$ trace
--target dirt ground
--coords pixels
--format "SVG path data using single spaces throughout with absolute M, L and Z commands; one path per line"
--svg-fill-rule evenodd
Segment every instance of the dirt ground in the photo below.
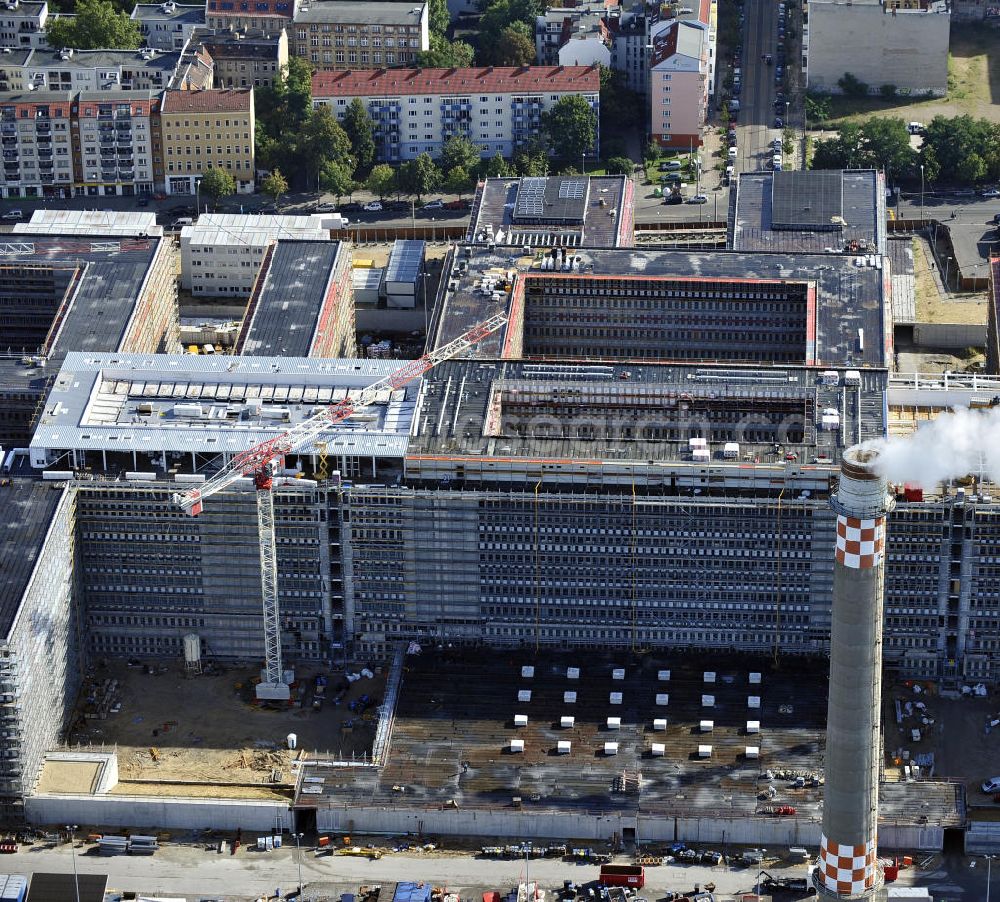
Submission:
M 916 313 L 917 321 L 924 323 L 951 323 L 985 325 L 987 316 L 987 299 L 985 293 L 941 295 L 938 280 L 933 277 L 927 243 L 923 240 L 913 239 Z
M 377 720 L 376 707 L 369 707 L 365 718 L 348 710 L 348 703 L 364 694 L 381 701 L 385 676 L 355 681 L 338 707 L 334 702 L 339 676 L 331 676 L 322 710 L 312 709 L 311 687 L 315 673 L 304 669 L 296 675 L 307 687 L 301 707 L 273 710 L 251 704 L 254 670 L 229 669 L 216 675 L 185 676 L 178 664 L 168 667 L 165 673 L 146 673 L 143 668 L 113 662 L 95 673 L 97 680 L 117 679 L 120 710 L 104 719 L 87 720 L 71 736 L 71 744 L 117 748 L 119 764 L 119 793 L 141 791 L 132 781 L 151 781 L 149 791 L 163 791 L 162 782 L 184 784 L 184 795 L 218 795 L 220 786 L 229 785 L 237 795 L 244 795 L 243 788 L 263 789 L 293 782 L 292 761 L 315 753 L 351 759 L 370 754 Z M 285 747 L 288 733 L 297 735 L 297 749 L 291 752 Z
M 978 25 L 964 24 L 953 24 L 951 30 L 949 65 L 949 90 L 947 98 L 935 98 L 908 103 L 904 96 L 888 102 L 877 97 L 860 99 L 834 97 L 832 104 L 832 118 L 856 119 L 876 116 L 902 118 L 906 121 L 928 122 L 935 116 L 951 117 L 966 114 L 1000 123 L 1000 41 L 995 30 Z
M 1000 717 L 1000 698 L 994 693 L 987 697 L 940 698 L 933 691 L 916 694 L 902 683 L 885 692 L 884 728 L 887 765 L 892 765 L 892 750 L 905 747 L 914 755 L 923 752 L 934 752 L 934 777 L 958 780 L 966 785 L 968 804 L 972 806 L 987 806 L 1000 812 L 1000 805 L 981 792 L 980 785 L 987 778 L 1000 775 L 1000 726 L 987 729 L 988 721 Z M 899 699 L 901 703 L 922 701 L 927 707 L 925 713 L 935 721 L 928 726 L 918 722 L 918 712 L 904 718 L 902 725 L 896 725 L 894 699 Z M 921 740 L 913 742 L 909 731 L 915 727 L 921 729 Z

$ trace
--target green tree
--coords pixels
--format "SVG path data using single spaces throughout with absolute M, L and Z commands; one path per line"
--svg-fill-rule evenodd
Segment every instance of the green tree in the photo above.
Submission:
M 423 196 L 437 189 L 441 182 L 441 172 L 428 153 L 422 153 L 414 159 L 408 161 L 400 167 L 397 177 L 400 189 L 405 193 L 415 195 L 419 201 Z
M 926 142 L 921 148 L 919 156 L 919 162 L 923 169 L 923 178 L 926 183 L 933 183 L 937 181 L 940 175 L 940 165 L 934 148 Z
M 46 38 L 49 46 L 58 48 L 91 49 L 134 49 L 142 46 L 143 40 L 138 22 L 131 19 L 127 13 L 117 10 L 110 0 L 78 0 L 75 9 L 76 16 L 68 18 L 62 17 L 50 22 L 46 28 Z
M 643 160 L 648 163 L 655 162 L 661 157 L 661 147 L 655 140 L 651 139 L 645 146 L 643 150 Z
M 869 86 L 851 73 L 845 72 L 843 76 L 837 82 L 838 86 L 846 96 L 857 98 L 869 96 Z
M 430 0 L 428 11 L 428 21 L 429 29 L 433 32 L 440 35 L 444 35 L 450 25 L 450 15 L 447 4 L 447 0 Z
M 927 126 L 922 147 L 922 154 L 937 163 L 940 177 L 943 181 L 971 182 L 1000 178 L 1000 126 L 982 118 L 977 119 L 964 115 L 952 118 L 934 117 Z
M 344 129 L 340 126 L 327 106 L 321 106 L 307 119 L 298 144 L 301 162 L 305 169 L 309 186 L 315 186 L 320 172 L 327 162 L 334 161 L 341 165 L 349 165 L 352 175 L 354 170 L 350 140 Z
M 480 162 L 482 157 L 482 147 L 462 135 L 456 135 L 447 139 L 443 144 L 440 165 L 441 171 L 446 173 L 456 168 L 463 168 L 467 173 L 474 170 Z
M 288 192 L 289 188 L 287 181 L 279 169 L 273 169 L 271 173 L 262 180 L 260 188 L 264 194 L 271 197 L 276 205 L 282 196 Z
M 440 35 L 432 33 L 429 40 L 429 50 L 418 54 L 418 65 L 427 68 L 467 68 L 473 65 L 474 51 L 472 46 L 465 42 L 456 40 L 452 42 Z
M 356 186 L 349 166 L 331 160 L 324 163 L 320 171 L 320 186 L 323 191 L 333 194 L 339 203 L 341 198 L 352 193 Z
M 609 175 L 630 175 L 634 167 L 633 161 L 625 157 L 613 157 L 607 160 L 606 166 L 606 170 Z
M 895 99 L 897 95 L 897 87 L 895 84 L 888 83 L 880 85 L 879 89 L 879 93 L 882 98 L 887 101 L 890 101 Z
M 354 98 L 346 110 L 342 123 L 342 128 L 349 138 L 352 156 L 355 164 L 355 173 L 361 176 L 367 175 L 374 163 L 376 150 L 374 139 L 374 126 L 371 118 L 361 98 Z
M 544 140 L 539 136 L 535 136 L 521 146 L 515 154 L 512 162 L 517 174 L 526 177 L 535 177 L 547 175 L 549 166 L 548 150 Z
M 523 30 L 515 27 L 524 23 L 517 22 L 507 26 L 500 33 L 497 41 L 493 48 L 492 61 L 494 65 L 509 66 L 525 66 L 532 65 L 535 61 L 535 45 L 532 39 L 524 35 Z
M 456 166 L 448 171 L 444 181 L 444 188 L 447 193 L 454 194 L 460 198 L 466 193 L 473 189 L 474 182 L 468 170 L 461 166 Z
M 813 92 L 806 95 L 805 100 L 805 111 L 808 122 L 812 125 L 818 125 L 824 123 L 829 120 L 831 113 L 831 98 L 829 94 Z
M 484 164 L 484 173 L 487 177 L 508 178 L 517 174 L 498 151 L 494 156 Z
M 548 136 L 549 144 L 557 158 L 566 163 L 574 163 L 581 158 L 583 153 L 593 149 L 597 135 L 597 116 L 586 99 L 581 95 L 565 95 L 542 116 L 543 126 Z
M 219 168 L 209 168 L 202 176 L 200 182 L 200 191 L 213 200 L 213 207 L 223 196 L 233 196 L 236 192 L 236 186 L 234 178 L 227 170 Z
M 366 183 L 367 189 L 381 200 L 394 191 L 396 186 L 396 174 L 392 167 L 387 164 L 379 164 L 374 167 L 369 174 Z
M 917 155 L 910 146 L 908 133 L 904 121 L 896 118 L 873 118 L 861 124 L 849 123 L 842 126 L 835 137 L 817 143 L 810 166 L 814 169 L 872 168 L 885 170 L 893 179 L 912 177 L 917 165 Z

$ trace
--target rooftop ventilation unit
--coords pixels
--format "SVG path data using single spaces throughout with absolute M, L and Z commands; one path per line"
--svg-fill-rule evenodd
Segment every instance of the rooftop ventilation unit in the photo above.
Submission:
M 671 670 L 659 670 L 658 673 L 658 681 L 665 682 L 670 681 L 671 675 Z
M 526 665 L 521 667 L 521 674 L 522 678 L 534 678 L 535 669 L 532 665 Z
M 653 730 L 658 732 L 666 730 L 667 726 L 667 718 L 658 718 L 653 720 Z
M 605 742 L 604 745 L 604 754 L 607 756 L 613 756 L 618 754 L 618 750 L 619 746 L 617 742 Z
M 714 720 L 701 720 L 699 725 L 699 729 L 701 733 L 712 732 L 714 729 Z
M 621 730 L 621 717 L 607 717 L 607 730 Z
M 698 754 L 699 758 L 706 759 L 711 757 L 712 753 L 712 745 L 698 745 Z
M 665 744 L 659 743 L 651 743 L 650 753 L 652 757 L 663 757 L 665 754 Z
M 567 740 L 561 740 L 557 742 L 557 754 L 569 754 L 571 751 L 571 742 Z
M 747 702 L 748 708 L 755 709 L 759 709 L 761 705 L 761 698 L 758 696 L 748 696 Z
M 570 729 L 574 727 L 575 723 L 575 716 L 562 716 L 560 719 L 560 724 L 561 728 L 566 729 Z
M 714 707 L 715 703 L 715 696 L 708 694 L 703 694 L 701 698 L 702 707 Z
M 760 721 L 756 720 L 748 720 L 746 723 L 746 730 L 747 734 L 758 734 L 760 731 Z
M 564 703 L 568 704 L 572 704 L 576 703 L 577 697 L 577 693 L 574 691 L 568 691 L 564 693 Z
M 530 702 L 532 694 L 531 690 L 519 690 L 518 693 L 517 700 L 520 702 Z
M 511 753 L 523 753 L 525 746 L 524 740 L 520 739 L 511 739 L 509 748 Z
M 656 706 L 667 706 L 669 703 L 669 693 L 660 693 L 656 695 Z
M 609 703 L 612 705 L 621 705 L 623 701 L 623 694 L 620 692 L 611 692 L 609 696 Z
M 521 714 L 514 714 L 514 727 L 526 727 L 528 724 L 528 719 L 527 715 Z

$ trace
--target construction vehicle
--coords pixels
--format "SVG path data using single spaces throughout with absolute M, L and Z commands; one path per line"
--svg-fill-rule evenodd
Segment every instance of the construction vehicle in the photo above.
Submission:
M 361 390 L 356 398 L 348 397 L 316 413 L 284 432 L 235 455 L 214 475 L 200 486 L 173 496 L 173 501 L 192 517 L 200 514 L 207 499 L 231 486 L 243 477 L 253 477 L 256 493 L 265 647 L 265 668 L 262 680 L 256 687 L 257 701 L 288 702 L 291 694 L 283 671 L 277 586 L 277 556 L 275 540 L 273 485 L 275 472 L 283 458 L 312 446 L 329 430 L 375 402 L 382 392 L 398 390 L 442 362 L 460 354 L 502 327 L 507 321 L 507 314 L 500 313 L 475 326 L 455 340 L 408 363 L 393 373 Z

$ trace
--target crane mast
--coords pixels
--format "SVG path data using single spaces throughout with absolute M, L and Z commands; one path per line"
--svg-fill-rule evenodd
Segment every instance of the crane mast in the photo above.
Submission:
M 200 486 L 173 496 L 174 502 L 193 517 L 202 512 L 205 500 L 228 488 L 241 478 L 249 476 L 254 479 L 257 508 L 266 665 L 262 679 L 257 688 L 257 699 L 263 701 L 288 701 L 290 691 L 283 672 L 277 585 L 277 559 L 274 521 L 273 474 L 278 464 L 286 455 L 295 453 L 315 443 L 332 427 L 375 402 L 382 392 L 400 389 L 442 362 L 457 356 L 502 327 L 507 321 L 507 315 L 502 312 L 475 326 L 457 339 L 406 364 L 392 373 L 361 390 L 356 398 L 346 398 L 313 415 L 285 432 L 235 455 L 215 474 Z

